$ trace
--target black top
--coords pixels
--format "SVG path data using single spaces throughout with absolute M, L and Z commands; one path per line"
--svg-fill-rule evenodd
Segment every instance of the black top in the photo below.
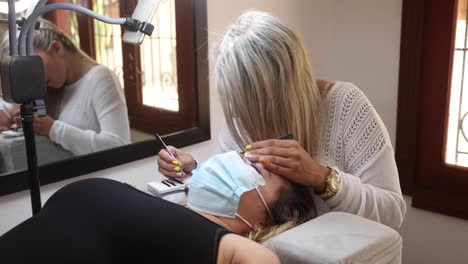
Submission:
M 216 263 L 219 242 L 222 236 L 229 231 L 194 212 L 184 207 L 144 193 L 126 184 L 107 179 L 89 179 L 76 182 L 66 186 L 55 193 L 47 202 L 37 215 L 27 220 L 0 237 L 0 260 L 1 264 L 14 263 L 143 263 Z

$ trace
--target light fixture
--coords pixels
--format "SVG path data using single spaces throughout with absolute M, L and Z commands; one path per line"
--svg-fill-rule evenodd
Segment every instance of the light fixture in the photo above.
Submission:
M 24 12 L 26 10 L 28 10 L 26 14 L 26 17 L 30 14 L 36 5 L 39 0 L 20 0 L 15 2 L 15 9 L 17 14 Z M 8 14 L 8 3 L 7 1 L 3 1 L 1 2 L 0 3 L 0 13 L 7 14 Z

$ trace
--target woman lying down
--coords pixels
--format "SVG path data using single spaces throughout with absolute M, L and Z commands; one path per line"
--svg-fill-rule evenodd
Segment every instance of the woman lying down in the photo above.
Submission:
M 279 233 L 293 227 L 314 217 L 314 211 L 309 205 L 313 203 L 310 191 L 305 188 L 267 171 L 260 165 L 249 166 L 236 152 L 228 152 L 214 156 L 199 166 L 192 176 L 186 207 L 149 195 L 130 186 L 110 179 L 87 179 L 70 184 L 57 191 L 45 204 L 40 212 L 0 237 L 0 258 L 3 263 L 132 263 L 144 263 L 280 263 L 274 252 L 254 241 L 262 242 Z

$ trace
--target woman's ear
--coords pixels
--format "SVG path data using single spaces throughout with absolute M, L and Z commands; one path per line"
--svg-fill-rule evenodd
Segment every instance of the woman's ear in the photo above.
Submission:
M 63 44 L 59 41 L 55 40 L 54 39 L 51 43 L 49 48 L 47 52 L 50 56 L 51 55 L 63 56 L 64 50 Z

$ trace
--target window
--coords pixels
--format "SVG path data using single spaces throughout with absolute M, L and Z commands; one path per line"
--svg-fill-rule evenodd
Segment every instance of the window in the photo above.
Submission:
M 141 47 L 123 45 L 124 63 L 124 72 L 128 77 L 125 81 L 127 103 L 129 110 L 129 115 L 131 127 L 148 133 L 158 132 L 162 134 L 188 129 L 194 126 L 196 121 L 196 93 L 195 86 L 196 80 L 195 76 L 196 72 L 194 54 L 193 10 L 194 0 L 160 1 L 161 9 L 157 11 L 167 11 L 165 15 L 161 13 L 155 17 L 156 34 Z M 121 14 L 126 14 L 127 10 L 133 10 L 135 5 L 136 1 L 121 0 Z M 156 106 L 162 101 L 169 103 L 166 108 Z M 164 27 L 162 23 L 168 23 Z
M 166 0 L 160 1 L 156 15 L 151 22 L 155 27 L 152 37 L 147 37 L 140 47 L 121 42 L 121 26 L 105 24 L 80 14 L 75 14 L 65 17 L 58 17 L 51 19 L 72 34 L 80 42 L 80 47 L 98 62 L 111 68 L 120 78 L 125 91 L 131 129 L 150 134 L 157 132 L 163 134 L 188 129 L 194 126 L 196 122 L 196 99 L 195 78 L 193 16 L 193 0 Z M 111 17 L 130 16 L 137 4 L 137 0 L 73 0 L 72 2 L 93 10 L 98 13 Z
M 468 199 L 468 166 L 465 162 L 467 146 L 466 135 L 467 118 L 465 114 L 468 110 L 465 72 L 466 50 L 466 0 L 450 0 L 444 1 L 428 0 L 404 0 L 403 5 L 398 103 L 396 155 L 403 191 L 413 196 L 413 206 L 464 218 L 468 218 L 468 208 L 465 203 Z
M 448 122 L 446 141 L 445 162 L 457 166 L 468 167 L 468 78 L 468 66 L 467 62 L 468 58 L 467 53 L 468 49 L 467 18 L 467 4 L 468 0 L 459 0 L 458 3 L 455 30 L 455 45 L 453 55 L 452 74 L 450 90 Z

